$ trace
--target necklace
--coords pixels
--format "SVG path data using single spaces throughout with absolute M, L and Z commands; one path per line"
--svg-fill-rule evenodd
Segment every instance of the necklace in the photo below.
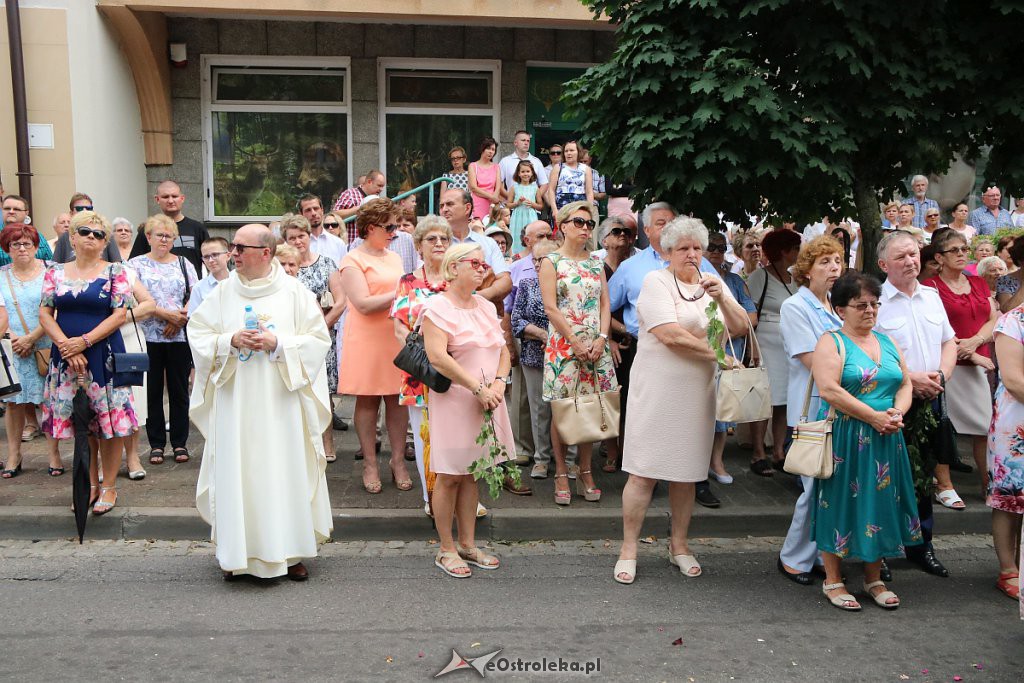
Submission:
M 679 280 L 673 272 L 672 278 L 678 293 L 683 300 L 689 302 L 695 302 L 704 296 L 706 292 L 703 287 L 699 287 L 699 283 L 697 283 L 699 288 L 699 294 L 693 297 L 689 297 L 683 294 L 679 286 Z
M 443 280 L 437 285 L 431 283 L 427 276 L 425 265 L 422 269 L 423 279 L 427 287 L 427 289 L 433 293 L 439 293 L 447 290 L 447 281 Z

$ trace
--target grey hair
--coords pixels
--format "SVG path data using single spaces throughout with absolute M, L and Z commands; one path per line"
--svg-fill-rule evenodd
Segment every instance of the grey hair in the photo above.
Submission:
M 911 185 L 912 185 L 920 180 L 926 181 L 924 182 L 929 185 L 929 181 L 926 176 L 919 174 L 913 176 L 911 180 Z
M 672 252 L 681 239 L 691 239 L 697 241 L 703 250 L 707 250 L 708 242 L 708 230 L 702 220 L 686 216 L 678 216 L 666 224 L 662 232 L 660 241 L 662 249 L 665 253 Z
M 451 228 L 447 220 L 440 216 L 433 214 L 428 214 L 419 221 L 413 233 L 414 246 L 418 251 L 423 239 L 426 235 L 432 232 L 441 232 L 447 236 L 450 241 L 453 236 Z
M 993 255 L 993 256 L 986 257 L 980 260 L 977 265 L 977 272 L 980 277 L 985 277 L 990 269 L 997 266 L 1001 263 L 1003 263 L 1001 257 Z
M 281 216 L 280 225 L 280 235 L 285 238 L 289 229 L 297 229 L 307 234 L 311 234 L 311 227 L 309 221 L 302 214 L 287 213 Z
M 650 225 L 651 214 L 655 211 L 662 210 L 670 211 L 674 216 L 678 216 L 679 212 L 668 202 L 660 201 L 659 202 L 655 202 L 645 207 L 641 215 L 641 219 L 644 226 Z
M 125 224 L 134 229 L 134 225 L 131 221 L 124 217 L 115 217 L 111 224 L 112 228 L 116 227 L 116 226 L 121 224 Z
M 904 230 L 895 230 L 890 232 L 882 238 L 878 244 L 876 251 L 877 260 L 886 260 L 889 247 L 893 243 L 902 240 L 907 240 L 911 241 L 918 246 L 918 239 L 912 234 Z
M 605 239 L 608 235 L 611 229 L 618 227 L 619 228 L 627 229 L 628 227 L 622 217 L 617 215 L 609 216 L 599 225 L 598 239 L 597 242 L 602 245 Z

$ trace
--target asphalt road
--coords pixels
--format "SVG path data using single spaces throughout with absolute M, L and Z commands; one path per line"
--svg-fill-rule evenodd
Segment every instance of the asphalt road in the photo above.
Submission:
M 310 564 L 312 579 L 304 584 L 285 581 L 223 583 L 208 543 L 170 542 L 0 542 L 0 581 L 2 642 L 0 676 L 11 681 L 427 681 L 452 661 L 452 650 L 469 659 L 502 650 L 490 663 L 563 659 L 569 662 L 601 662 L 589 679 L 615 681 L 1016 681 L 1024 680 L 1024 629 L 1015 604 L 993 588 L 995 561 L 988 537 L 962 536 L 941 539 L 940 554 L 954 574 L 951 579 L 937 579 L 897 562 L 892 588 L 900 594 L 904 606 L 890 613 L 866 603 L 862 613 L 848 614 L 826 605 L 817 586 L 802 588 L 779 577 L 773 565 L 779 539 L 707 539 L 693 546 L 704 566 L 704 576 L 689 580 L 668 564 L 664 540 L 643 547 L 636 584 L 626 587 L 611 581 L 617 542 L 560 542 L 497 546 L 504 567 L 463 580 L 448 579 L 432 566 L 433 543 L 342 543 L 325 545 L 321 558 Z M 485 678 L 552 681 L 588 679 L 584 674 L 487 671 Z M 458 670 L 441 678 L 451 682 L 479 680 L 475 670 Z M 860 568 L 847 567 L 848 585 L 859 593 Z

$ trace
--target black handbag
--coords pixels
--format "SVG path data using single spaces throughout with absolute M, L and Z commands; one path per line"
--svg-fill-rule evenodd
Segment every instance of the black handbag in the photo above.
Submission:
M 931 445 L 935 453 L 938 464 L 951 465 L 959 462 L 955 429 L 948 415 L 946 392 L 946 385 L 944 373 L 940 374 L 943 391 L 938 398 L 939 410 L 936 416 L 938 424 L 933 433 L 931 441 Z
M 116 387 L 131 386 L 143 386 L 145 382 L 145 374 L 149 369 L 149 355 L 145 353 L 112 352 L 112 370 L 113 374 L 112 385 Z M 129 309 L 135 331 L 141 348 L 141 338 L 138 334 L 138 329 L 133 310 Z
M 451 380 L 439 372 L 430 362 L 426 352 L 422 335 L 414 330 L 408 334 L 404 345 L 394 359 L 394 365 L 435 392 L 442 393 L 446 392 L 451 386 Z

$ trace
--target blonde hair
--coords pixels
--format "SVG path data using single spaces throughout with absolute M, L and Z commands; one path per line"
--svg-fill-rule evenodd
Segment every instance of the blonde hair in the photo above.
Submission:
M 568 204 L 561 208 L 557 213 L 557 222 L 560 226 L 565 222 L 577 211 L 581 210 L 586 211 L 592 220 L 595 220 L 594 212 L 596 207 L 585 201 L 577 201 Z
M 281 244 L 276 247 L 275 257 L 280 261 L 287 259 L 295 261 L 296 263 L 300 262 L 300 258 L 298 250 L 294 247 L 288 244 Z
M 74 233 L 81 226 L 89 226 L 98 227 L 105 233 L 108 240 L 113 229 L 107 218 L 95 211 L 84 211 L 73 214 L 69 227 L 69 232 Z
M 144 231 L 147 237 L 157 228 L 160 227 L 167 229 L 175 239 L 179 234 L 177 226 L 173 219 L 161 213 L 150 216 L 144 223 Z M 78 216 L 83 215 L 79 212 Z
M 468 241 L 463 243 L 453 245 L 446 251 L 441 266 L 441 271 L 446 281 L 450 282 L 455 279 L 454 269 L 453 267 L 460 259 L 465 258 L 468 254 L 479 251 L 483 254 L 482 246 L 472 241 Z
M 414 245 L 417 251 L 420 249 L 422 241 L 426 235 L 432 232 L 442 232 L 450 241 L 453 237 L 453 233 L 447 220 L 440 216 L 432 214 L 429 214 L 420 220 L 413 233 Z
M 844 256 L 844 248 L 837 239 L 828 235 L 821 235 L 812 239 L 800 249 L 796 262 L 792 268 L 792 274 L 797 283 L 802 286 L 809 285 L 809 273 L 819 258 L 835 254 L 839 256 L 841 262 Z
M 348 242 L 347 232 L 345 220 L 339 211 L 330 211 L 324 216 L 332 216 L 339 222 L 339 238 L 347 244 Z
M 291 213 L 282 215 L 279 228 L 282 238 L 287 239 L 287 231 L 290 229 L 297 229 L 307 234 L 311 234 L 311 229 L 309 221 L 302 215 Z

